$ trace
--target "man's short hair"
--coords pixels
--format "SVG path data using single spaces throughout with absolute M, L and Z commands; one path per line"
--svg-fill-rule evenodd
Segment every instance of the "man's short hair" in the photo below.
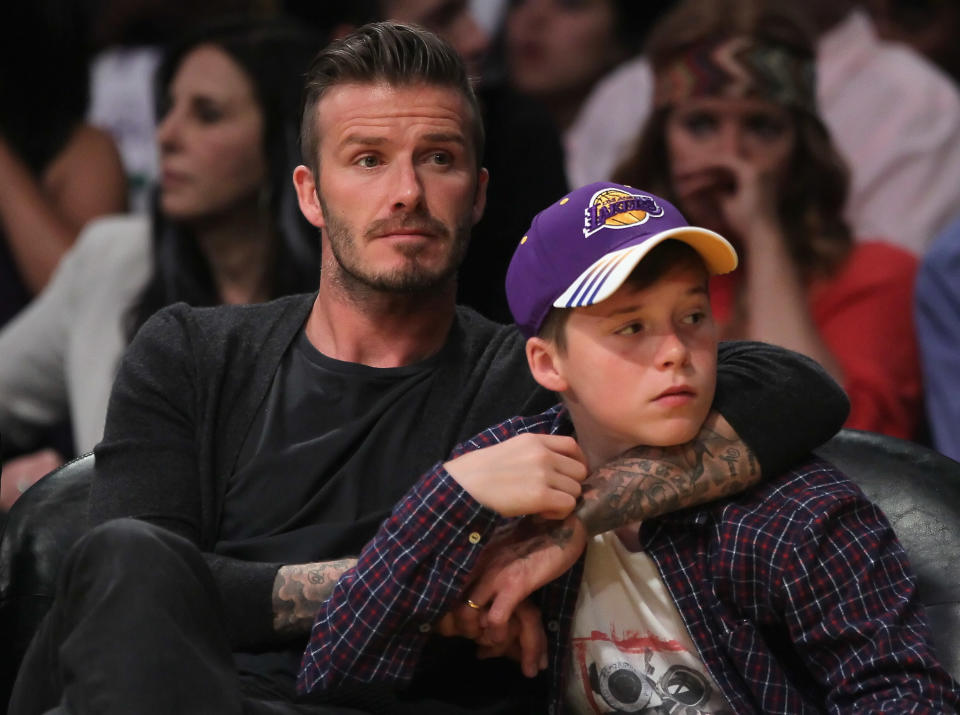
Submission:
M 679 265 L 688 266 L 697 266 L 703 269 L 705 282 L 709 276 L 706 265 L 698 252 L 688 244 L 678 240 L 668 239 L 656 246 L 641 260 L 623 283 L 637 290 L 642 290 L 652 285 L 669 270 Z M 566 350 L 565 327 L 570 315 L 577 308 L 552 308 L 546 316 L 537 336 L 555 344 L 562 355 Z
M 472 87 L 463 61 L 452 47 L 438 36 L 420 27 L 396 22 L 378 22 L 366 24 L 344 38 L 332 42 L 315 57 L 307 73 L 301 112 L 300 143 L 304 162 L 315 174 L 317 169 L 319 140 L 316 111 L 319 102 L 332 87 L 345 84 L 370 84 L 385 83 L 394 87 L 405 87 L 420 84 L 448 87 L 461 93 L 472 113 L 472 135 L 477 168 L 481 165 L 484 147 L 484 128 L 477 99 Z

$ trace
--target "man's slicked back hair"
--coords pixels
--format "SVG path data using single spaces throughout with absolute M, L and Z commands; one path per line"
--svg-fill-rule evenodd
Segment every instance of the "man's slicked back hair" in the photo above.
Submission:
M 393 87 L 404 87 L 420 85 L 447 87 L 461 93 L 472 113 L 472 136 L 477 169 L 481 164 L 484 147 L 484 129 L 478 103 L 462 59 L 450 45 L 433 33 L 417 26 L 393 22 L 368 23 L 341 39 L 333 41 L 315 57 L 306 75 L 301 114 L 300 139 L 302 158 L 313 172 L 317 171 L 319 137 L 316 110 L 321 99 L 333 87 L 346 84 L 386 84 Z

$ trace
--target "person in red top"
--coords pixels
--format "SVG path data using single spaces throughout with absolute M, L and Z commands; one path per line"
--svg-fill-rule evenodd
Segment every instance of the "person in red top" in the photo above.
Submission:
M 733 274 L 714 277 L 711 287 L 715 315 L 727 339 L 755 339 L 783 345 L 815 358 L 844 386 L 851 400 L 851 414 L 845 426 L 911 439 L 916 435 L 922 416 L 922 380 L 911 309 L 917 261 L 910 253 L 880 241 L 854 241 L 842 216 L 849 176 L 816 109 L 813 35 L 790 5 L 758 0 L 686 0 L 651 32 L 647 49 L 655 74 L 656 108 L 633 153 L 616 172 L 617 182 L 648 188 L 676 203 L 692 223 L 710 228 L 732 239 L 744 266 Z

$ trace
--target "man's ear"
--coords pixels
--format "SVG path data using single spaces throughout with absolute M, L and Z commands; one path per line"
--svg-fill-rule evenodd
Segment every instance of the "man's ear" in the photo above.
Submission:
M 322 208 L 320 204 L 313 172 L 306 165 L 299 165 L 293 171 L 293 182 L 296 192 L 300 209 L 302 213 L 309 223 L 319 228 L 323 228 L 325 224 Z
M 485 168 L 481 168 L 478 175 L 478 180 L 472 214 L 473 225 L 479 222 L 483 215 L 486 204 L 487 189 L 489 181 L 489 171 Z
M 526 345 L 526 355 L 531 373 L 536 382 L 545 388 L 558 393 L 568 390 L 568 384 L 564 376 L 562 358 L 555 343 L 536 336 L 528 339 Z

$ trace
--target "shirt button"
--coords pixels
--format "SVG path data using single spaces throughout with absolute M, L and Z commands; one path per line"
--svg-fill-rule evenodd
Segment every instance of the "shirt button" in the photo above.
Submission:
M 482 537 L 479 532 L 474 531 L 469 534 L 468 539 L 471 544 L 476 544 L 480 542 Z
M 559 631 L 560 626 L 558 620 L 550 620 L 547 624 L 547 629 L 551 632 L 555 633 Z
M 430 624 L 424 623 L 419 626 L 419 631 L 422 633 L 428 633 L 432 630 Z

